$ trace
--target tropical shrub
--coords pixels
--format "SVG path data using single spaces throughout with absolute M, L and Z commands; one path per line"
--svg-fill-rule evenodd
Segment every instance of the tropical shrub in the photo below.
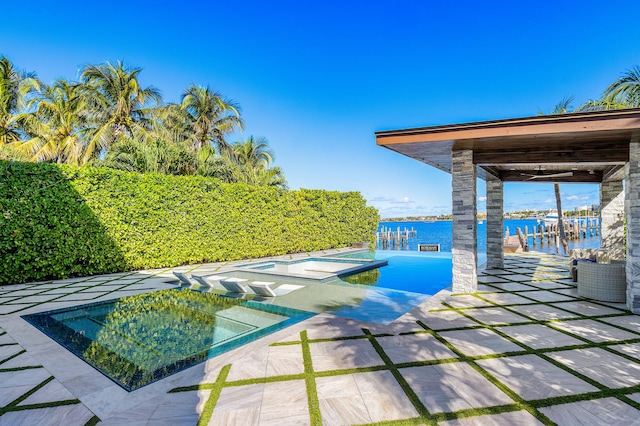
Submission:
M 287 191 L 269 186 L 254 186 L 241 183 L 224 183 L 217 179 L 195 176 L 173 176 L 154 173 L 141 174 L 106 168 L 0 161 L 0 283 L 11 283 L 139 269 L 169 267 L 184 264 L 253 258 L 345 246 L 355 241 L 373 241 L 379 217 L 377 211 L 368 205 L 359 193 L 312 190 Z
M 71 176 L 58 167 L 49 164 L 0 161 L 0 283 L 33 281 L 51 277 L 58 278 L 74 275 L 88 275 L 99 272 L 105 273 L 128 269 L 128 265 L 119 249 L 101 222 L 80 194 L 73 188 Z

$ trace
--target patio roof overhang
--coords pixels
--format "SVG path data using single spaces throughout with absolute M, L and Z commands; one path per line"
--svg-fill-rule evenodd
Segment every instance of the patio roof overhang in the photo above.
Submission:
M 447 172 L 451 173 L 453 150 L 473 150 L 473 163 L 478 166 L 478 177 L 483 179 L 496 178 L 506 182 L 567 182 L 596 183 L 622 180 L 624 176 L 624 164 L 629 161 L 629 142 L 640 140 L 640 108 L 623 110 L 590 112 L 543 116 L 407 129 L 376 132 L 376 144 Z M 553 176 L 548 178 L 544 176 L 565 173 L 563 177 Z

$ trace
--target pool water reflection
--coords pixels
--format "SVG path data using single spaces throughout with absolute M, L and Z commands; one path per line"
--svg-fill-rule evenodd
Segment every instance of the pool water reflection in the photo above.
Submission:
M 28 315 L 23 318 L 128 391 L 133 390 L 203 361 L 211 357 L 313 316 L 308 312 L 233 298 L 221 297 L 215 294 L 187 290 L 169 289 L 102 302 Z

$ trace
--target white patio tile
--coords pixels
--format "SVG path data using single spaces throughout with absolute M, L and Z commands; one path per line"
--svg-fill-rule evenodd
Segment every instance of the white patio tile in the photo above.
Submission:
M 524 283 L 512 282 L 507 282 L 503 283 L 495 283 L 489 284 L 494 287 L 500 291 L 520 291 L 535 290 L 536 288 Z
M 485 294 L 480 296 L 494 303 L 503 305 L 526 304 L 535 303 L 528 299 L 517 294 L 511 293 L 497 293 L 493 294 Z M 529 296 L 529 293 L 523 293 L 523 295 Z
M 0 371 L 0 389 L 16 386 L 30 385 L 34 387 L 50 377 L 52 376 L 48 371 L 43 368 L 39 368 L 35 369 L 31 369 L 11 371 Z
M 640 362 L 640 343 L 634 343 L 632 344 L 625 344 L 615 345 L 609 346 L 609 348 L 625 354 L 639 360 Z
M 527 322 L 531 320 L 505 309 L 498 307 L 493 308 L 482 308 L 470 309 L 463 311 L 468 315 L 485 324 L 491 325 Z
M 568 301 L 572 301 L 577 300 L 570 296 L 562 294 L 557 294 L 556 292 L 546 291 L 537 291 L 533 292 L 522 293 L 523 295 L 529 298 L 539 302 L 553 302 Z
M 214 426 L 226 426 L 231 424 L 240 425 L 259 425 L 260 410 L 265 387 L 264 383 L 237 387 L 228 387 L 223 389 L 218 400 L 209 425 Z
M 478 282 L 483 283 L 503 283 L 508 282 L 507 280 L 503 278 L 498 276 L 486 275 L 479 275 L 478 278 Z M 507 271 L 503 271 L 505 275 L 510 275 L 511 273 Z
M 259 417 L 259 424 L 264 425 L 298 424 L 301 425 L 310 424 L 310 417 L 308 405 L 308 398 L 306 392 L 306 386 L 304 380 L 297 380 L 284 382 L 268 383 L 264 384 L 264 390 Z
M 572 302 L 567 302 L 553 303 L 553 306 L 568 310 L 588 316 L 593 316 L 615 314 L 620 314 L 623 312 L 620 310 L 600 305 L 592 302 L 586 301 L 574 301 Z
M 534 319 L 543 321 L 572 318 L 580 318 L 579 314 L 566 311 L 544 304 L 536 304 L 538 305 L 514 306 L 510 307 L 510 309 Z
M 359 339 L 357 340 L 349 340 L 322 342 L 314 343 L 310 344 L 310 349 L 314 371 L 320 371 L 333 370 L 384 365 L 384 363 L 370 342 L 366 339 Z
M 355 382 L 364 402 L 370 417 L 373 422 L 377 422 L 416 417 L 418 413 L 390 371 L 379 371 L 374 372 L 361 373 L 353 375 Z
M 391 360 L 395 364 L 410 362 L 441 359 L 452 358 L 457 358 L 457 356 L 443 344 L 430 334 L 422 333 L 420 334 L 393 336 L 377 338 L 378 343 L 381 345 L 385 353 Z
M 453 295 L 443 301 L 452 306 L 457 308 L 464 307 L 492 306 L 492 304 L 486 301 L 474 296 L 470 295 Z
M 268 348 L 268 353 L 266 373 L 267 376 L 292 375 L 304 373 L 304 366 L 303 362 L 302 349 L 301 345 L 289 345 L 285 346 L 273 346 Z
M 513 403 L 511 399 L 483 376 L 466 363 L 453 363 L 430 366 L 413 367 L 400 370 L 402 375 L 427 409 L 433 413 L 458 411 L 463 409 L 485 407 Z
M 560 425 L 573 425 L 590 426 L 613 425 L 636 425 L 639 423 L 640 411 L 632 407 L 617 399 L 611 397 L 607 398 L 556 405 L 548 407 L 540 408 L 540 411 L 553 421 Z
M 16 411 L 7 413 L 0 417 L 0 424 L 13 425 L 37 425 L 42 426 L 53 425 L 84 425 L 95 415 L 82 404 L 75 404 L 53 407 Z
M 441 311 L 437 312 L 428 312 L 421 314 L 415 314 L 419 320 L 431 329 L 435 330 L 439 330 L 453 328 L 478 326 L 478 323 L 455 311 Z
M 65 400 L 71 400 L 76 399 L 61 383 L 54 379 L 28 397 L 19 404 L 20 406 L 35 404 L 46 403 Z
M 440 335 L 446 339 L 450 344 L 463 353 L 468 356 L 477 356 L 524 350 L 522 347 L 506 339 L 494 332 L 488 329 L 473 329 L 469 330 L 458 330 L 441 332 Z
M 505 275 L 504 277 L 512 281 L 521 282 L 527 282 L 531 281 L 533 277 L 533 273 L 531 271 L 530 273 L 525 275 L 521 273 L 519 274 Z
M 533 400 L 584 393 L 599 390 L 593 386 L 536 355 L 523 355 L 517 356 L 476 361 L 481 366 L 516 393 L 526 400 Z
M 601 342 L 617 340 L 625 340 L 639 338 L 640 335 L 620 329 L 611 325 L 601 323 L 597 321 L 585 319 L 586 320 L 565 321 L 553 323 L 553 327 L 561 329 L 594 342 Z
M 531 282 L 522 283 L 533 287 L 546 290 L 553 289 L 567 289 L 568 287 L 567 285 L 559 283 L 555 281 L 529 281 Z
M 556 352 L 547 354 L 549 357 L 590 378 L 605 386 L 612 388 L 619 388 L 633 386 L 640 384 L 640 364 L 631 361 L 600 348 L 588 348 L 582 349 Z
M 498 414 L 469 417 L 454 420 L 446 421 L 438 423 L 439 426 L 502 426 L 506 425 L 529 426 L 540 426 L 544 424 L 539 421 L 527 411 L 516 411 L 514 412 L 510 412 Z
M 355 424 L 371 423 L 371 419 L 361 396 L 353 394 L 345 397 L 324 398 L 320 398 L 319 405 L 322 418 L 324 425 Z M 328 378 L 321 378 L 323 380 Z
M 523 274 L 532 274 L 535 272 L 535 268 L 521 267 L 505 267 L 505 271 L 506 270 L 512 273 L 512 275 Z
M 600 321 L 601 321 L 621 327 L 635 332 L 640 333 L 640 315 L 622 315 L 624 316 L 601 318 Z
M 537 324 L 527 324 L 529 325 L 510 326 L 497 328 L 499 331 L 506 334 L 512 338 L 534 349 L 552 348 L 584 344 L 585 342 L 543 325 Z

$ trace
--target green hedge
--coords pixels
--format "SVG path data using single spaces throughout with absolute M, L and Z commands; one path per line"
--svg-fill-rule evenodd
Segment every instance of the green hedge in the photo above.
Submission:
M 150 268 L 167 267 L 183 264 L 253 258 L 345 246 L 355 241 L 374 241 L 379 216 L 376 210 L 368 205 L 359 193 L 316 190 L 285 191 L 275 188 L 223 183 L 211 178 L 130 173 L 105 168 L 61 166 L 50 164 L 0 161 L 0 283 L 13 283 Z

